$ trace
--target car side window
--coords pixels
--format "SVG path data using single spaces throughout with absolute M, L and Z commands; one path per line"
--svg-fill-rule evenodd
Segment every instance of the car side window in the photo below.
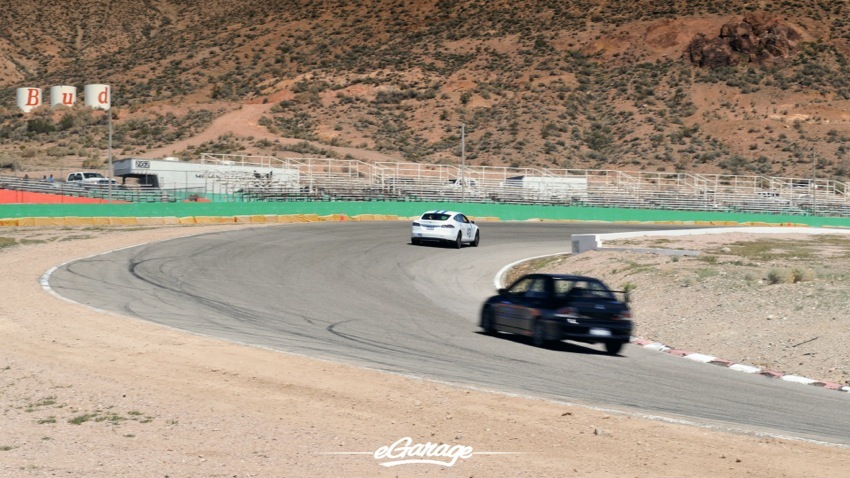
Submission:
M 532 281 L 528 289 L 523 295 L 527 298 L 534 298 L 538 299 L 546 297 L 546 281 L 542 278 L 537 278 Z
M 515 294 L 519 295 L 523 294 L 530 289 L 530 288 L 534 280 L 530 278 L 526 278 L 516 283 L 510 287 L 509 291 L 511 294 Z

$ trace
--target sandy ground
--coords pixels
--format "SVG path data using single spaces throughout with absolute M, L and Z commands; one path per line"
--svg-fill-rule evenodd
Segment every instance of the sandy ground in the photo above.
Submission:
M 145 242 L 241 225 L 168 227 L 122 230 L 101 228 L 49 230 L 16 228 L 0 230 L 0 237 L 15 238 L 16 245 L 0 248 L 0 408 L 0 476 L 171 477 L 373 477 L 378 476 L 525 477 L 844 477 L 850 469 L 849 449 L 660 421 L 584 407 L 460 388 L 201 337 L 62 301 L 42 289 L 38 279 L 52 267 L 71 259 Z M 373 453 L 405 437 L 411 437 L 410 445 L 443 444 L 445 453 L 474 453 L 451 466 L 416 463 L 385 468 Z M 647 304 L 654 279 L 647 276 L 636 282 L 635 301 L 641 334 L 662 334 L 649 320 Z M 611 271 L 609 260 L 629 261 L 626 257 L 576 256 L 586 271 Z M 690 296 L 704 284 L 699 275 L 680 290 Z M 691 335 L 673 331 L 662 338 L 672 340 Z M 697 341 L 687 346 L 713 346 Z M 809 342 L 826 348 L 827 341 Z M 836 371 L 834 380 L 847 379 Z

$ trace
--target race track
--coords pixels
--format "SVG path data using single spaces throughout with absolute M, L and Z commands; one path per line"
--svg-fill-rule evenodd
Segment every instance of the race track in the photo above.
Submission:
M 481 334 L 476 326 L 481 301 L 493 292 L 493 277 L 504 265 L 523 258 L 570 251 L 570 234 L 614 232 L 662 227 L 563 223 L 483 223 L 481 247 L 456 248 L 409 245 L 409 222 L 339 222 L 269 226 L 205 234 L 130 248 L 72 262 L 55 270 L 49 279 L 50 288 L 64 297 L 99 309 L 110 310 L 193 332 L 258 346 L 465 385 L 756 432 L 762 432 L 850 445 L 850 394 L 741 373 L 627 345 L 620 356 L 607 356 L 600 347 L 565 343 L 553 349 L 538 349 L 513 336 L 489 337 Z

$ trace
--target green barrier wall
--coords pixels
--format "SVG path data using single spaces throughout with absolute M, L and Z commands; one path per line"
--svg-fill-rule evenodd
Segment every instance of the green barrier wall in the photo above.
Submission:
M 315 214 L 320 216 L 336 214 L 355 216 L 362 214 L 378 214 L 408 217 L 416 216 L 429 209 L 443 209 L 458 210 L 474 217 L 494 217 L 503 220 L 527 220 L 531 219 L 620 222 L 703 222 L 758 223 L 836 227 L 850 227 L 850 218 L 784 215 L 727 213 L 719 212 L 552 206 L 484 204 L 391 202 L 375 201 L 371 202 L 311 202 L 181 203 L 145 203 L 82 205 L 72 204 L 10 204 L 0 205 L 0 218 L 59 217 L 168 217 Z

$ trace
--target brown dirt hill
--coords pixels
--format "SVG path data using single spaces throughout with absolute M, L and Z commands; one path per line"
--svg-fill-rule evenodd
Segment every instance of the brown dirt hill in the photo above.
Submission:
M 7 101 L 0 106 L 0 166 L 24 170 L 34 164 L 105 160 L 105 126 L 75 110 L 18 115 L 11 99 L 14 86 L 107 82 L 113 86 L 117 155 L 153 157 L 165 151 L 193 160 L 203 152 L 374 156 L 429 163 L 456 163 L 460 156 L 460 123 L 467 125 L 466 160 L 475 165 L 699 172 L 809 177 L 815 169 L 822 178 L 845 179 L 850 168 L 847 153 L 850 136 L 850 66 L 846 63 L 850 26 L 822 19 L 842 17 L 841 4 L 765 0 L 757 8 L 801 36 L 782 68 L 740 64 L 736 67 L 699 68 L 682 58 L 690 42 L 700 34 L 712 39 L 726 25 L 756 14 L 750 2 L 501 2 L 416 2 L 394 5 L 372 0 L 346 6 L 333 2 L 292 2 L 256 5 L 230 0 L 192 4 L 168 1 L 88 0 L 72 11 L 21 1 L 0 12 L 1 24 L 10 25 L 0 36 L 0 83 L 8 87 Z M 242 105 L 270 104 L 254 124 L 212 122 Z

